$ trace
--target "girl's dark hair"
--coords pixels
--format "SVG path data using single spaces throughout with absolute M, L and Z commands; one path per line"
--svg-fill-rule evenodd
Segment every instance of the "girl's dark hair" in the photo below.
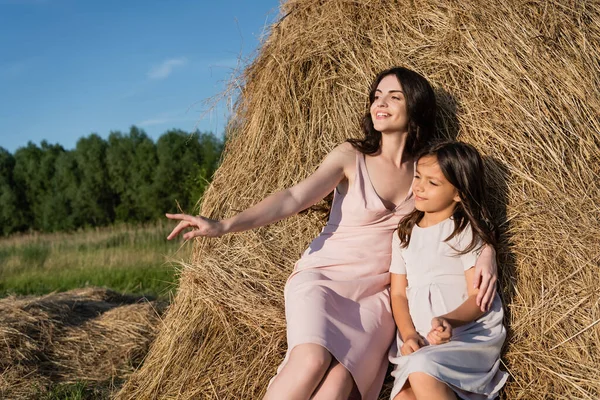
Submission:
M 369 109 L 363 118 L 362 127 L 364 135 L 363 139 L 347 139 L 357 150 L 365 154 L 374 154 L 379 151 L 381 144 L 381 132 L 375 130 L 370 112 L 370 107 L 374 101 L 376 89 L 383 78 L 389 75 L 395 75 L 401 85 L 405 100 L 408 119 L 408 135 L 404 150 L 409 156 L 414 156 L 420 152 L 422 148 L 434 138 L 435 132 L 436 101 L 434 92 L 428 81 L 418 73 L 403 67 L 395 67 L 378 73 L 370 88 L 369 99 Z
M 449 240 L 462 232 L 470 222 L 473 235 L 471 243 L 464 249 L 455 249 L 460 254 L 464 254 L 476 249 L 479 238 L 485 244 L 496 246 L 496 230 L 491 220 L 485 194 L 485 173 L 482 159 L 478 151 L 472 146 L 466 143 L 455 141 L 446 141 L 434 144 L 422 151 L 419 155 L 417 160 L 426 156 L 436 156 L 438 164 L 444 176 L 458 191 L 461 201 L 457 203 L 453 216 L 455 227 L 451 235 L 445 241 Z M 398 226 L 398 233 L 402 247 L 408 247 L 413 227 L 423 218 L 424 212 L 415 209 L 401 220 Z

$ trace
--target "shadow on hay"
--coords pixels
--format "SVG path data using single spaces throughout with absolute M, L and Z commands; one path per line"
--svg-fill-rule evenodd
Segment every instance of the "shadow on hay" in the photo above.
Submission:
M 45 311 L 54 323 L 58 323 L 62 327 L 76 327 L 84 324 L 88 321 L 96 318 L 111 310 L 124 305 L 129 305 L 147 301 L 150 302 L 157 300 L 155 296 L 133 295 L 120 294 L 111 290 L 100 289 L 90 292 L 93 297 L 87 298 L 83 298 L 75 297 L 60 293 L 44 297 L 24 307 L 24 311 L 35 309 Z
M 434 88 L 437 106 L 437 111 L 436 128 L 440 137 L 449 140 L 457 140 L 460 130 L 460 123 L 458 119 L 457 114 L 460 108 L 455 96 L 441 87 Z
M 517 285 L 516 260 L 516 256 L 512 250 L 513 246 L 513 241 L 511 235 L 511 223 L 507 217 L 508 195 L 508 179 L 509 175 L 507 166 L 495 157 L 485 156 L 484 161 L 486 172 L 487 193 L 493 220 L 498 232 L 497 256 L 499 279 L 499 291 L 504 307 L 504 322 L 507 332 L 503 353 L 505 352 L 508 344 L 511 340 L 511 328 L 509 323 L 511 320 L 511 309 L 506 306 L 513 303 L 513 299 Z
M 488 202 L 493 221 L 498 231 L 497 255 L 499 279 L 499 291 L 504 307 L 504 324 L 507 330 L 507 338 L 505 342 L 504 353 L 511 337 L 510 320 L 510 309 L 506 306 L 512 303 L 517 284 L 516 277 L 516 255 L 512 252 L 513 242 L 510 235 L 511 227 L 507 216 L 509 180 L 508 167 L 501 161 L 495 157 L 483 156 L 486 173 L 486 190 Z M 446 139 L 458 140 L 461 128 L 458 116 L 462 111 L 461 105 L 453 94 L 440 87 L 435 89 L 436 99 L 438 103 L 438 116 L 437 125 L 440 135 Z

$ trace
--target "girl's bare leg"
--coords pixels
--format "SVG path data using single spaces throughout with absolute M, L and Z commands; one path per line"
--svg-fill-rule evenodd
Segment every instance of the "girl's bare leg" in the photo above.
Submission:
M 457 400 L 456 396 L 449 386 L 444 383 L 425 373 L 417 372 L 409 375 L 409 379 L 410 385 L 415 395 L 417 400 L 435 399 L 444 400 Z
M 410 385 L 410 381 L 409 383 L 408 379 L 398 394 L 395 396 L 393 400 L 417 400 L 417 398 L 414 393 L 411 386 Z
M 292 349 L 287 363 L 276 377 L 265 395 L 264 400 L 307 400 L 318 386 L 329 367 L 333 358 L 327 349 L 317 344 L 301 344 Z
M 333 359 L 326 373 L 318 387 L 316 389 L 311 399 L 316 400 L 348 400 L 354 394 L 353 398 L 360 399 L 360 395 L 354 381 L 353 377 L 347 369 L 335 359 Z

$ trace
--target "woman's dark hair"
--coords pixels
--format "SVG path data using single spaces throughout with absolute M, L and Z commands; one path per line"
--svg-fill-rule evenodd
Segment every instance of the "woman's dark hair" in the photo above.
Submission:
M 404 150 L 409 156 L 414 156 L 420 152 L 423 147 L 435 137 L 435 126 L 436 104 L 434 91 L 428 81 L 418 73 L 403 67 L 394 67 L 378 74 L 371 86 L 369 96 L 369 108 L 373 104 L 377 88 L 382 79 L 389 75 L 395 75 L 401 85 L 405 100 L 408 119 L 408 135 Z M 381 144 L 381 132 L 375 130 L 369 109 L 361 122 L 364 134 L 364 139 L 347 139 L 357 150 L 365 154 L 373 154 L 379 151 Z
M 466 143 L 455 141 L 445 141 L 436 143 L 425 149 L 419 154 L 418 159 L 427 156 L 436 156 L 438 164 L 444 176 L 458 191 L 461 201 L 457 203 L 453 216 L 455 227 L 451 235 L 445 241 L 449 240 L 462 232 L 470 222 L 473 235 L 471 243 L 464 249 L 455 249 L 460 254 L 464 254 L 474 250 L 477 246 L 479 240 L 492 246 L 496 246 L 496 231 L 490 217 L 485 194 L 485 178 L 483 161 L 478 151 L 472 146 Z M 411 232 L 414 226 L 423 218 L 424 212 L 415 209 L 401 220 L 398 226 L 398 234 L 403 248 L 407 247 L 410 241 Z

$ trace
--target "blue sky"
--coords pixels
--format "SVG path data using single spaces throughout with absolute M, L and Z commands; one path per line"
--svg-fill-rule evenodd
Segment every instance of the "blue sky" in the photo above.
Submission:
M 111 131 L 128 132 L 130 125 L 137 125 L 155 139 L 171 127 L 190 131 L 197 129 L 222 134 L 227 116 L 228 104 L 224 99 L 209 113 L 206 100 L 222 93 L 235 69 L 245 66 L 256 53 L 266 27 L 278 19 L 279 0 L 179 0 L 175 1 L 141 0 L 0 0 L 0 145 L 12 153 L 30 141 L 38 144 L 44 139 L 71 149 L 79 138 L 94 132 L 106 138 Z

